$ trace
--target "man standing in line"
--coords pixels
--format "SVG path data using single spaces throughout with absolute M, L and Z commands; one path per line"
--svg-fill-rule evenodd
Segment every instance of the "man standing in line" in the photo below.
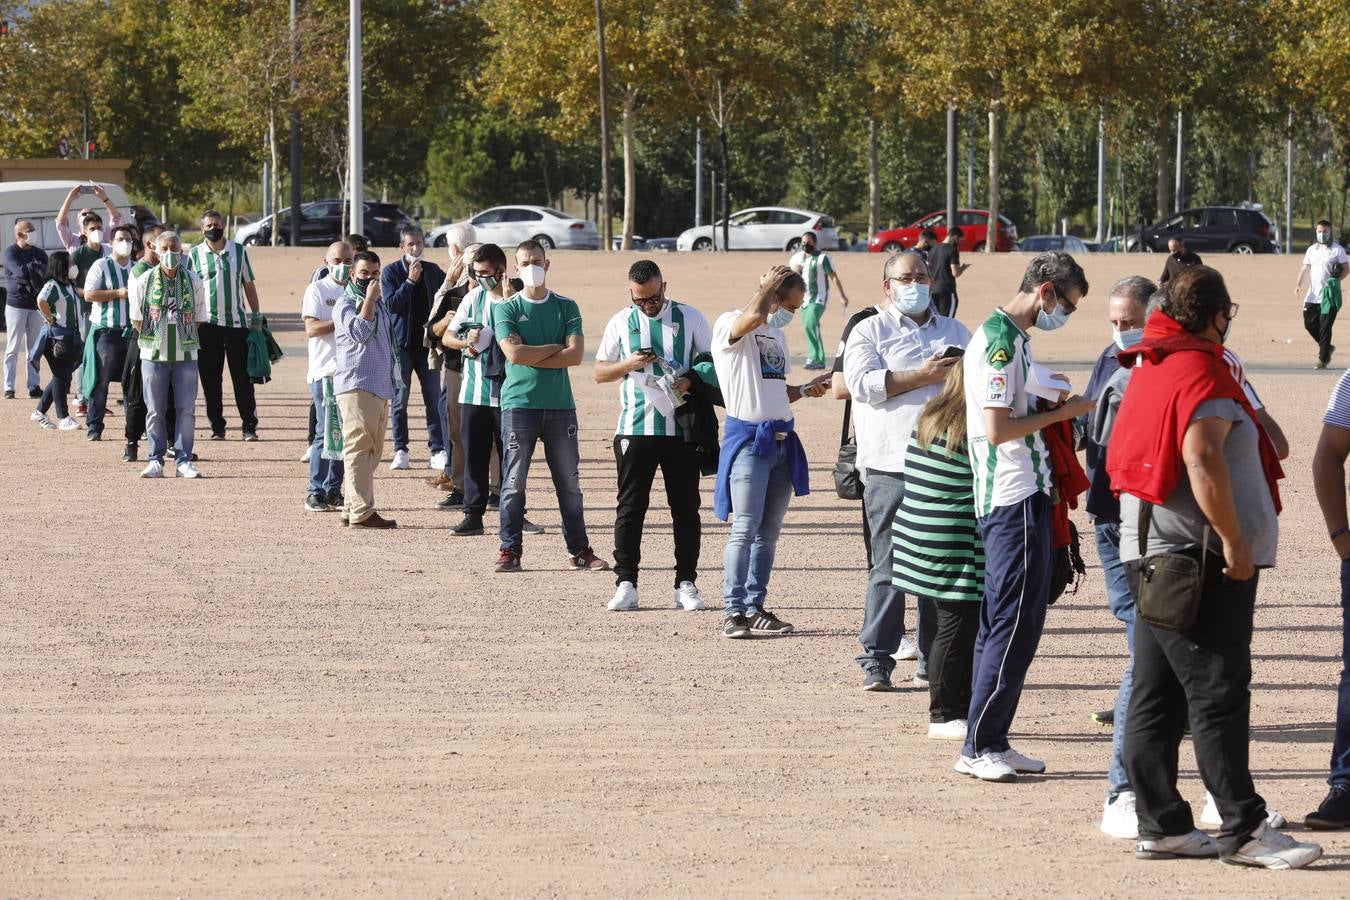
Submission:
M 898 253 L 886 260 L 882 288 L 889 302 L 887 310 L 856 325 L 845 349 L 844 376 L 852 395 L 857 439 L 856 465 L 865 482 L 863 501 L 869 536 L 871 567 L 865 593 L 864 617 L 858 640 L 864 651 L 856 658 L 864 674 L 864 691 L 889 691 L 895 654 L 905 633 L 904 595 L 893 583 L 891 526 L 903 496 L 906 449 L 922 408 L 938 393 L 958 355 L 945 355 L 949 348 L 964 348 L 971 335 L 961 322 L 939 315 L 932 308 L 928 273 L 918 253 Z
M 1304 328 L 1318 344 L 1319 352 L 1315 368 L 1326 368 L 1335 349 L 1332 343 L 1332 329 L 1340 307 L 1341 287 L 1350 271 L 1350 266 L 1345 248 L 1332 239 L 1332 225 L 1324 219 L 1317 222 L 1315 228 L 1315 241 L 1306 251 L 1296 284 L 1295 294 L 1304 296 Z M 1328 285 L 1333 279 L 1337 282 L 1333 289 L 1334 301 L 1329 294 Z M 1304 295 L 1304 283 L 1308 283 L 1308 290 Z
M 104 242 L 104 235 L 121 224 L 121 217 L 102 186 L 85 184 L 73 186 L 59 209 L 55 221 L 58 237 L 62 244 L 72 255 L 72 262 L 77 266 L 76 291 L 81 298 L 80 311 L 80 331 L 82 339 L 88 339 L 92 306 L 85 294 L 84 287 L 92 266 L 101 259 L 112 255 L 112 246 Z M 73 236 L 69 227 L 69 210 L 85 187 L 89 187 L 91 191 L 102 203 L 109 216 L 106 229 L 102 216 L 88 208 L 80 209 L 80 237 Z M 83 378 L 76 377 L 74 381 L 78 412 L 85 415 L 89 409 L 89 398 L 85 397 L 82 390 Z M 91 440 L 99 439 L 91 436 Z
M 386 266 L 381 276 L 381 288 L 385 303 L 391 314 L 399 360 L 402 387 L 393 404 L 392 415 L 394 454 L 389 469 L 401 470 L 410 468 L 409 447 L 410 440 L 407 414 L 412 374 L 417 374 L 427 421 L 429 457 L 428 469 L 443 470 L 448 462 L 443 424 L 440 379 L 432 374 L 427 358 L 426 327 L 432 308 L 432 301 L 445 280 L 445 272 L 434 263 L 424 259 L 425 241 L 423 230 L 414 225 L 405 225 L 400 231 L 400 258 Z
M 86 421 L 88 441 L 101 441 L 110 383 L 115 376 L 120 377 L 127 348 L 123 333 L 129 324 L 128 301 L 135 230 L 131 225 L 119 225 L 114 230 L 111 254 L 98 259 L 89 270 L 84 285 L 84 299 L 92 308 L 88 340 L 94 343 L 96 368 L 94 387 L 89 397 Z
M 39 370 L 29 357 L 45 321 L 37 308 L 37 296 L 46 281 L 47 255 L 39 246 L 39 234 L 32 220 L 18 219 L 13 226 L 16 242 L 4 250 L 3 256 L 6 284 L 6 342 L 4 364 L 4 399 L 15 399 L 17 365 L 21 354 L 26 364 L 28 396 L 35 400 L 42 395 Z
M 790 269 L 801 274 L 806 285 L 806 298 L 802 306 L 802 321 L 808 345 L 808 356 L 803 368 L 809 370 L 825 369 L 824 348 L 820 326 L 828 301 L 829 289 L 831 281 L 839 291 L 844 310 L 847 310 L 849 301 L 829 255 L 818 249 L 817 236 L 814 231 L 809 231 L 801 236 L 801 248 L 789 261 Z
M 662 474 L 673 523 L 675 554 L 674 606 L 688 610 L 705 608 L 695 583 L 701 546 L 700 497 L 700 466 L 696 448 L 676 419 L 676 404 L 690 388 L 687 374 L 699 355 L 711 352 L 711 332 L 705 317 L 693 307 L 668 298 L 660 269 L 652 260 L 641 259 L 630 267 L 628 276 L 631 305 L 614 316 L 607 325 L 596 356 L 595 378 L 598 383 L 620 383 L 621 410 L 613 444 L 618 473 L 618 501 L 615 529 L 615 562 L 616 592 L 607 607 L 614 612 L 639 608 L 638 581 L 642 534 L 654 477 L 659 468 Z
M 324 452 L 332 428 L 341 426 L 333 420 L 337 415 L 333 377 L 336 372 L 336 347 L 334 334 L 333 311 L 346 292 L 351 273 L 353 251 L 345 241 L 331 243 L 325 255 L 326 276 L 306 286 L 302 302 L 302 316 L 308 341 L 308 364 L 307 381 L 317 420 L 310 456 L 308 489 L 304 505 L 307 511 L 320 512 L 344 508 L 342 492 L 343 461 Z
M 449 492 L 437 506 L 446 510 L 463 509 L 463 500 L 465 454 L 461 435 L 461 414 L 459 393 L 462 377 L 462 352 L 445 346 L 443 339 L 448 326 L 466 295 L 474 286 L 471 274 L 471 248 L 476 248 L 473 225 L 465 224 L 452 226 L 445 234 L 448 263 L 445 279 L 434 297 L 427 328 L 428 342 L 440 356 L 442 372 L 443 419 L 448 459 L 442 470 L 427 480 L 428 486 Z
M 127 343 L 122 378 L 123 395 L 125 400 L 124 452 L 122 458 L 124 462 L 135 462 L 138 458 L 138 443 L 146 431 L 148 410 L 140 361 L 139 336 L 133 323 L 131 336 Z M 165 228 L 159 224 L 148 226 L 140 244 L 140 257 L 129 270 L 128 296 L 128 314 L 140 309 L 147 273 L 159 264 L 156 241 Z M 174 400 L 171 385 L 166 405 L 167 430 L 174 430 Z
M 236 406 L 241 418 L 242 439 L 256 442 L 258 422 L 254 386 L 247 368 L 247 338 L 250 327 L 261 327 L 261 315 L 253 271 L 245 247 L 224 237 L 223 217 L 218 211 L 207 209 L 201 217 L 203 241 L 190 249 L 187 262 L 205 285 L 209 319 L 201 328 L 200 378 L 213 440 L 224 440 L 226 436 L 222 391 L 224 367 L 228 363 Z
M 500 397 L 503 441 L 506 450 L 497 572 L 521 571 L 522 539 L 527 475 L 536 443 L 542 441 L 558 500 L 570 567 L 575 570 L 605 571 L 610 565 L 595 555 L 587 537 L 579 478 L 578 419 L 567 369 L 581 364 L 584 352 L 582 321 L 577 303 L 548 289 L 545 283 L 549 262 L 540 243 L 528 239 L 516 248 L 516 265 L 524 286 L 521 292 L 492 308 L 492 325 L 507 364 Z
M 956 317 L 959 301 L 956 292 L 956 281 L 970 266 L 960 262 L 959 244 L 963 236 L 963 230 L 958 226 L 952 226 L 947 232 L 943 241 L 935 246 L 928 254 L 928 269 L 931 280 L 931 290 L 934 308 L 940 315 L 952 318 Z
M 1013 781 L 1019 772 L 1041 773 L 1045 763 L 1025 756 L 1011 748 L 1008 738 L 1028 669 L 1038 647 L 1048 603 L 1051 571 L 1051 496 L 1054 486 L 1050 455 L 1042 431 L 1045 427 L 1083 415 L 1093 407 L 1088 399 L 1061 390 L 1061 404 L 1039 413 L 1032 382 L 1052 379 L 1031 360 L 1029 331 L 1032 326 L 1048 331 L 1064 326 L 1087 292 L 1088 284 L 1081 266 L 1066 252 L 1048 252 L 1032 258 L 1015 297 L 991 315 L 973 337 L 964 358 L 970 459 L 974 478 L 976 512 L 985 550 L 987 574 L 973 665 L 973 685 L 967 737 L 954 770 L 987 781 Z
M 1188 250 L 1182 240 L 1178 237 L 1171 237 L 1168 242 L 1169 254 L 1165 262 L 1165 266 L 1159 281 L 1159 286 L 1164 287 L 1186 268 L 1201 265 L 1202 261 L 1198 254 Z

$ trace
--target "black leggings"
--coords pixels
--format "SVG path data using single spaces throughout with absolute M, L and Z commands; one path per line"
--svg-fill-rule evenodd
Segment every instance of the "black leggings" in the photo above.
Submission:
M 69 412 L 67 400 L 71 378 L 75 365 L 58 359 L 49 351 L 44 355 L 51 372 L 51 378 L 43 391 L 36 410 L 44 415 L 54 403 L 58 419 L 68 418 Z

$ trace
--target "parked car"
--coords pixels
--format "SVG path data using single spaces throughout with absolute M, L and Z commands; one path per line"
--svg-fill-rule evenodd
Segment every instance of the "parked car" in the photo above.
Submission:
M 1132 251 L 1142 249 L 1148 252 L 1166 252 L 1169 238 L 1179 237 L 1189 250 L 1197 252 L 1271 253 L 1277 251 L 1278 232 L 1271 220 L 1259 209 L 1233 206 L 1209 206 L 1189 209 L 1144 228 L 1142 234 L 1142 248 L 1139 243 L 1140 234 L 1137 230 L 1127 236 L 1127 248 Z
M 596 250 L 600 248 L 600 237 L 596 224 L 548 207 L 523 205 L 493 207 L 469 218 L 466 223 L 473 224 L 478 242 L 495 243 L 508 249 L 525 240 L 535 239 L 546 249 L 583 249 Z M 446 243 L 445 233 L 454 225 L 464 223 L 450 223 L 431 230 L 427 240 L 432 246 L 443 247 Z
M 643 237 L 635 234 L 632 239 L 632 249 L 636 251 L 643 251 L 649 249 L 648 241 Z M 618 252 L 622 247 L 622 236 L 617 234 L 612 237 L 612 249 Z
M 344 202 L 339 199 L 330 198 L 302 205 L 300 244 L 310 246 L 326 246 L 347 236 L 342 232 Z M 364 204 L 364 234 L 373 246 L 395 247 L 400 243 L 399 229 L 411 221 L 405 212 L 395 204 L 367 200 Z M 248 246 L 269 245 L 272 241 L 272 217 L 263 217 L 256 222 L 236 228 L 235 240 Z M 283 246 L 290 243 L 290 207 L 279 210 L 276 216 L 280 241 Z
M 1052 251 L 1063 251 L 1071 254 L 1092 252 L 1086 242 L 1076 236 L 1068 235 L 1036 235 L 1021 239 L 1017 249 L 1023 252 L 1036 253 Z
M 933 212 L 905 227 L 888 229 L 880 231 L 870 239 L 868 249 L 873 252 L 891 253 L 915 247 L 923 229 L 933 229 L 939 241 L 944 240 L 947 232 L 946 210 Z M 963 232 L 959 247 L 962 252 L 981 252 L 986 248 L 989 214 L 987 210 L 963 209 L 957 212 L 957 223 Z M 1009 252 L 1013 250 L 1018 237 L 1016 226 L 1010 219 L 1000 213 L 996 247 L 999 252 Z
M 832 249 L 839 247 L 839 237 L 834 220 L 829 216 L 821 213 L 785 207 L 758 207 L 741 210 L 732 214 L 729 220 L 729 247 L 733 250 L 765 250 L 794 251 L 799 248 L 801 236 L 808 230 L 816 232 L 818 247 Z M 723 240 L 722 219 L 713 224 L 688 229 L 677 237 L 677 249 L 681 251 L 709 251 L 714 249 L 714 228 L 716 245 L 720 248 Z
M 659 251 L 672 252 L 677 249 L 677 238 L 673 237 L 660 237 L 646 240 L 646 249 L 650 251 Z

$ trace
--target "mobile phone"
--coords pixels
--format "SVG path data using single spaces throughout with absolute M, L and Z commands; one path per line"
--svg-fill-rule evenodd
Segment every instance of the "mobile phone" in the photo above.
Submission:
M 953 345 L 947 347 L 939 357 L 939 359 L 958 358 L 962 357 L 964 354 L 964 349 L 958 346 Z
M 79 193 L 83 195 L 91 195 L 95 193 L 95 186 L 91 183 L 89 184 L 81 184 Z
M 649 356 L 655 356 L 654 350 L 650 347 L 642 347 L 644 348 L 639 348 L 638 353 Z

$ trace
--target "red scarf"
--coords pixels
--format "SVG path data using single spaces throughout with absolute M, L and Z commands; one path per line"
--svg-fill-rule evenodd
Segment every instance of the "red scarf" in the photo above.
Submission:
M 1133 368 L 1108 447 L 1106 465 L 1115 494 L 1126 492 L 1155 504 L 1163 504 L 1178 484 L 1182 465 L 1181 443 L 1197 408 L 1205 401 L 1216 399 L 1237 400 L 1258 429 L 1262 465 L 1277 515 L 1282 510 L 1277 481 L 1284 476 L 1276 451 L 1240 385 L 1235 380 L 1223 356 L 1223 345 L 1191 334 L 1174 319 L 1157 310 L 1147 320 L 1142 344 L 1118 354 L 1122 365 Z

